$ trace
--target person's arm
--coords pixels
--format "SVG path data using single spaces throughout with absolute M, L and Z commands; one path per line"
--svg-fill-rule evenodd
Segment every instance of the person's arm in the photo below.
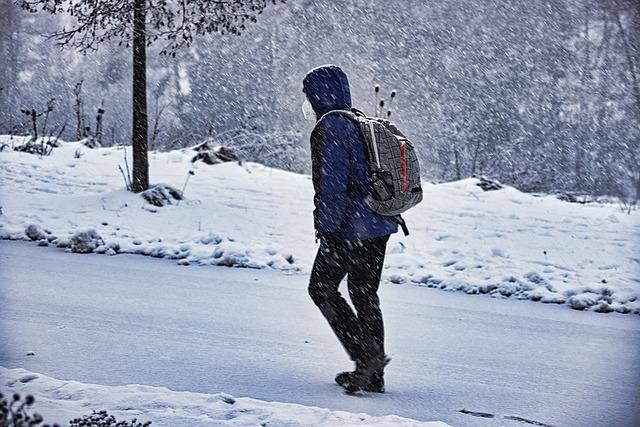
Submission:
M 349 155 L 339 137 L 343 132 L 341 118 L 337 117 L 327 117 L 317 127 L 312 136 L 312 158 L 313 180 L 315 195 L 314 199 L 315 207 L 314 216 L 315 228 L 319 234 L 330 238 L 332 234 L 339 231 L 343 222 L 348 201 L 347 190 L 349 175 Z

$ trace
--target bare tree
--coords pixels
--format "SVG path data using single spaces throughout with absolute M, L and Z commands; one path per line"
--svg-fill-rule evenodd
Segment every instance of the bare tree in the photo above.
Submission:
M 55 102 L 55 98 L 51 98 L 47 103 L 46 110 L 45 108 L 44 115 L 44 121 L 41 132 L 44 135 L 46 133 L 47 125 L 49 114 L 53 111 Z
M 76 137 L 78 140 L 82 138 L 83 134 L 84 125 L 83 120 L 82 91 L 83 79 L 75 85 L 73 92 L 75 98 L 74 107 L 75 112 L 76 116 Z
M 619 10 L 612 10 L 612 17 L 617 28 L 619 37 L 624 51 L 626 68 L 630 79 L 631 92 L 635 101 L 635 113 L 639 123 L 640 121 L 640 34 L 640 11 L 636 8 L 631 17 L 629 25 L 632 28 L 626 29 L 622 22 Z M 630 161 L 630 167 L 636 193 L 635 195 L 636 201 L 640 199 L 640 156 L 638 153 L 640 146 L 636 137 L 635 144 L 629 150 L 629 155 L 626 160 Z
M 11 121 L 11 116 L 10 111 L 17 106 L 17 101 L 18 97 L 16 85 L 19 73 L 19 56 L 22 49 L 22 36 L 20 32 L 22 25 L 22 18 L 15 8 L 11 7 L 3 7 L 0 16 L 0 55 L 3 59 L 0 69 L 0 109 L 0 121 L 4 123 Z
M 584 62 L 581 70 L 581 74 L 580 111 L 582 122 L 580 129 L 580 137 L 576 142 L 575 170 L 574 171 L 576 183 L 575 186 L 580 191 L 585 190 L 585 173 L 584 169 L 585 159 L 585 149 L 584 147 L 591 136 L 590 131 L 590 115 L 587 97 L 588 90 L 586 89 L 591 82 L 591 61 L 590 36 L 590 5 L 585 2 L 584 11 L 583 53 L 584 55 Z
M 94 135 L 97 146 L 101 146 L 102 145 L 103 123 L 103 116 L 105 112 L 105 111 L 102 104 L 97 110 L 96 115 L 96 120 L 95 135 Z
M 637 42 L 627 35 L 627 33 L 621 21 L 620 14 L 617 10 L 612 11 L 614 21 L 618 29 L 618 33 L 623 45 L 627 68 L 631 81 L 630 83 L 632 92 L 636 105 L 636 113 L 640 120 L 640 47 Z M 640 26 L 640 22 L 636 22 L 631 24 L 633 27 L 633 24 Z M 640 28 L 631 28 L 635 31 L 640 31 Z M 636 20 L 640 21 L 637 17 Z
M 159 80 L 153 93 L 153 120 L 150 147 L 153 149 L 157 149 L 157 144 L 156 146 L 158 136 L 162 128 L 162 117 L 166 109 L 171 105 L 170 102 L 162 102 L 161 98 L 168 82 L 168 78 L 166 76 Z
M 599 84 L 602 99 L 612 99 L 616 101 L 617 111 L 608 111 L 612 108 L 604 104 L 600 106 L 598 117 L 599 133 L 598 137 L 602 153 L 599 157 L 614 155 L 618 160 L 608 162 L 598 162 L 601 169 L 597 178 L 614 183 L 616 170 L 624 172 L 632 182 L 636 200 L 640 200 L 640 143 L 637 126 L 626 129 L 628 138 L 610 138 L 605 131 L 605 127 L 610 128 L 605 119 L 614 121 L 621 113 L 630 115 L 630 122 L 640 123 L 640 8 L 631 0 L 616 0 L 611 2 L 606 2 L 599 5 L 602 13 L 602 23 L 603 27 L 601 41 L 597 51 L 595 66 L 600 68 Z M 617 84 L 612 81 L 612 72 L 622 77 Z
M 132 134 L 133 156 L 133 172 L 132 191 L 137 192 L 143 191 L 149 187 L 148 166 L 148 134 L 146 68 L 146 48 L 154 42 L 163 42 L 161 53 L 175 56 L 177 50 L 192 43 L 194 35 L 204 35 L 212 33 L 229 33 L 239 35 L 248 23 L 255 21 L 269 3 L 275 4 L 278 0 L 164 0 L 156 2 L 141 0 L 126 1 L 118 0 L 15 0 L 16 4 L 31 12 L 43 11 L 53 14 L 68 14 L 75 19 L 74 25 L 51 34 L 50 38 L 55 39 L 60 46 L 72 46 L 85 53 L 97 49 L 101 43 L 114 39 L 128 47 L 132 47 L 133 59 L 133 129 Z

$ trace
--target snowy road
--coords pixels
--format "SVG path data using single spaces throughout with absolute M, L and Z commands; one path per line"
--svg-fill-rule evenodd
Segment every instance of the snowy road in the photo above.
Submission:
M 378 415 L 395 414 L 421 420 L 441 420 L 457 426 L 531 426 L 504 416 L 518 417 L 555 426 L 631 426 L 640 424 L 640 320 L 638 316 L 573 311 L 562 307 L 522 301 L 509 301 L 440 291 L 408 285 L 385 285 L 380 293 L 386 318 L 388 352 L 394 357 L 388 369 L 388 394 L 363 397 L 346 396 L 332 383 L 333 373 L 351 366 L 306 293 L 306 277 L 273 271 L 204 267 L 181 267 L 172 262 L 128 255 L 115 256 L 77 255 L 21 242 L 0 241 L 0 366 L 21 367 L 57 378 L 104 384 L 146 384 L 199 392 L 223 392 L 266 400 L 289 402 Z M 496 414 L 492 419 L 461 413 L 461 409 Z

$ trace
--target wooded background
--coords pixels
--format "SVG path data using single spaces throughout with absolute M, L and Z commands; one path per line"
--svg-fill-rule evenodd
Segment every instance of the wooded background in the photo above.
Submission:
M 193 145 L 210 137 L 237 149 L 243 157 L 290 170 L 309 172 L 309 123 L 302 119 L 301 79 L 310 68 L 333 62 L 349 73 L 355 106 L 373 115 L 381 98 L 388 102 L 380 113 L 386 114 L 391 90 L 396 90 L 391 117 L 418 146 L 425 178 L 443 182 L 482 173 L 527 191 L 558 191 L 639 198 L 640 190 L 640 3 L 635 0 L 484 0 L 425 2 L 421 0 L 293 0 L 271 7 L 240 36 L 216 35 L 195 38 L 191 47 L 177 51 L 175 57 L 158 54 L 163 46 L 151 46 L 147 56 L 150 148 L 163 150 Z M 0 1 L 0 133 L 29 134 L 30 120 L 20 109 L 44 111 L 52 103 L 48 127 L 59 131 L 66 122 L 63 138 L 70 141 L 95 130 L 97 110 L 103 108 L 103 145 L 131 143 L 131 51 L 115 42 L 104 43 L 97 51 L 83 54 L 69 47 L 62 49 L 42 37 L 69 23 L 70 17 L 27 13 L 9 0 Z M 381 85 L 380 94 L 373 94 L 375 84 Z

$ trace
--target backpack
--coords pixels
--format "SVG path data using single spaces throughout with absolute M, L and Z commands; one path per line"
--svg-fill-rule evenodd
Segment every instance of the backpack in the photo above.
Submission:
M 339 114 L 348 118 L 356 123 L 365 146 L 365 151 L 367 159 L 367 169 L 372 186 L 372 193 L 365 196 L 364 201 L 369 208 L 381 215 L 394 217 L 403 230 L 405 235 L 409 234 L 407 227 L 400 214 L 421 202 L 423 197 L 420 175 L 420 167 L 413 143 L 389 121 L 385 119 L 369 117 L 355 109 L 351 111 L 341 110 L 335 110 L 328 112 L 322 116 L 319 122 L 327 116 Z

